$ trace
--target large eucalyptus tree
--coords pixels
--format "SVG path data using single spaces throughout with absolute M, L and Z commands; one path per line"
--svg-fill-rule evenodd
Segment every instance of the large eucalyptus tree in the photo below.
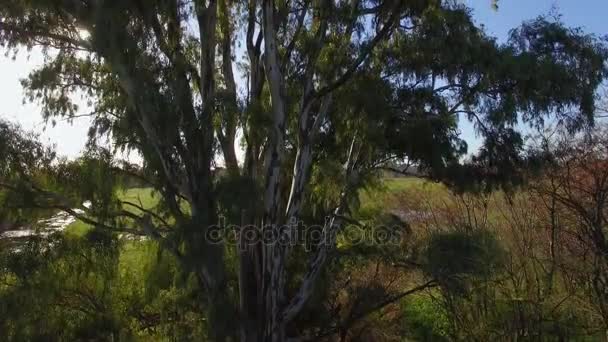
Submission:
M 143 158 L 143 178 L 162 195 L 160 212 L 125 212 L 109 191 L 81 191 L 81 195 L 95 204 L 83 214 L 72 213 L 102 229 L 126 230 L 148 235 L 177 256 L 184 269 L 195 274 L 204 290 L 212 340 L 225 340 L 238 325 L 242 341 L 281 341 L 298 336 L 297 317 L 312 295 L 334 247 L 335 238 L 350 213 L 359 188 L 382 167 L 394 162 L 415 163 L 431 177 L 459 184 L 472 179 L 487 186 L 508 179 L 524 161 L 522 138 L 516 130 L 518 119 L 537 126 L 549 117 L 577 130 L 593 122 L 595 91 L 605 77 L 605 47 L 596 38 L 541 17 L 513 31 L 507 44 L 500 45 L 474 24 L 469 10 L 454 0 L 433 0 L 4 0 L 0 5 L 0 42 L 7 53 L 25 47 L 43 48 L 45 63 L 23 81 L 28 98 L 41 104 L 45 119 L 83 115 L 73 101 L 75 94 L 84 96 L 91 106 L 91 147 L 103 136 L 109 136 L 115 147 L 137 150 Z M 9 180 L 23 184 L 34 204 L 69 210 L 83 199 L 74 194 L 87 187 L 58 187 L 70 193 L 50 192 L 22 171 L 19 177 L 7 177 L 8 168 L 3 168 L 3 183 L 10 190 Z M 293 267 L 294 245 L 283 242 L 298 229 L 296 222 L 322 224 L 323 239 L 311 250 L 305 267 Z M 274 239 L 250 244 L 240 239 L 238 249 L 209 237 L 225 222 L 243 227 L 253 226 Z M 458 119 L 471 120 L 484 140 L 484 146 L 469 165 L 459 165 L 467 145 L 459 138 Z M 238 288 L 229 287 L 229 249 L 238 251 Z M 127 172 L 104 156 L 105 164 L 113 172 Z M 62 168 L 62 182 L 78 179 Z M 217 163 L 223 164 L 227 172 L 218 173 Z

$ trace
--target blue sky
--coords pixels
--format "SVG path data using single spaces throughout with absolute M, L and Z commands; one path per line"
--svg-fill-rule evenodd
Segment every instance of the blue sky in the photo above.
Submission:
M 498 38 L 499 42 L 504 42 L 510 30 L 525 21 L 552 12 L 562 14 L 562 19 L 568 26 L 581 27 L 587 32 L 601 36 L 608 35 L 608 0 L 499 0 L 499 11 L 494 11 L 491 6 L 491 0 L 463 0 L 473 11 L 476 22 L 485 26 L 486 30 L 489 34 Z M 69 157 L 75 157 L 84 147 L 88 125 L 88 119 L 77 119 L 71 124 L 64 122 L 59 122 L 55 127 L 45 126 L 40 115 L 40 109 L 34 104 L 23 104 L 23 93 L 19 80 L 27 76 L 30 70 L 42 63 L 42 56 L 35 51 L 30 54 L 20 53 L 15 61 L 0 54 L 0 74 L 2 78 L 0 85 L 0 117 L 19 122 L 27 129 L 32 129 L 40 132 L 45 141 L 55 145 L 60 153 Z M 463 137 L 470 145 L 470 151 L 476 149 L 479 145 L 471 126 L 463 120 L 460 127 Z

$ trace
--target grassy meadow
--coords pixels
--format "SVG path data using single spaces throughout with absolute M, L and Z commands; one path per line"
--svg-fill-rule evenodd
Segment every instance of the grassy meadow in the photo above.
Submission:
M 159 198 L 155 196 L 151 188 L 131 188 L 124 190 L 119 190 L 117 196 L 119 200 L 131 202 L 136 204 L 146 209 L 150 209 L 155 207 L 158 204 Z M 70 236 L 81 237 L 85 235 L 91 228 L 91 226 L 79 220 L 77 220 L 65 228 L 65 233 Z M 123 209 L 138 213 L 139 210 L 126 204 Z

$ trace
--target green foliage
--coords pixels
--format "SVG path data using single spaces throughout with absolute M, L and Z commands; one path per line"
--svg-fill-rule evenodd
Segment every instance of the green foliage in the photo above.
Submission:
M 486 279 L 497 273 L 503 263 L 504 253 L 502 248 L 494 236 L 485 230 L 474 230 L 472 231 L 459 231 L 444 233 L 437 233 L 432 236 L 426 249 L 425 257 L 426 261 L 425 272 L 429 277 L 436 280 L 449 292 L 466 294 L 470 290 L 468 281 L 475 278 Z
M 250 179 L 239 175 L 231 175 L 229 174 L 219 178 L 216 189 L 218 196 L 219 213 L 227 220 L 226 224 L 241 224 L 244 216 L 255 215 L 261 211 L 260 203 L 251 202 L 251 198 L 257 198 L 260 191 L 260 186 Z
M 0 120 L 0 165 L 0 223 L 32 223 L 41 217 L 47 216 L 53 210 L 45 210 L 45 208 L 37 207 L 35 198 L 30 187 L 24 180 L 31 178 L 43 184 L 47 183 L 50 178 L 49 171 L 55 156 L 53 151 L 39 142 L 35 134 L 23 131 L 20 127 L 4 120 Z
M 10 341 L 52 339 L 62 340 L 96 338 L 117 334 L 121 331 L 120 322 L 116 322 L 116 313 L 108 305 L 110 301 L 110 293 L 113 289 L 114 267 L 117 255 L 112 238 L 92 234 L 87 237 L 88 246 L 84 249 L 81 241 L 71 241 L 55 237 L 49 239 L 33 239 L 19 253 L 8 253 L 3 261 L 3 276 L 13 280 L 0 294 L 0 305 L 2 313 L 2 338 Z M 48 248 L 49 242 L 54 248 Z
M 449 334 L 448 336 L 449 326 L 448 317 L 443 308 L 434 300 L 424 295 L 417 295 L 403 301 L 401 305 L 401 309 L 404 315 L 403 320 L 404 325 L 403 332 L 404 336 L 407 336 L 416 341 L 449 341 Z
M 91 230 L 79 239 L 52 236 L 48 239 L 37 238 L 22 246 L 22 251 L 2 253 L 0 279 L 0 338 L 7 341 L 56 340 L 145 340 L 170 337 L 180 340 L 196 340 L 205 335 L 200 322 L 200 310 L 192 301 L 197 288 L 190 282 L 184 282 L 179 274 L 175 260 L 158 249 L 156 244 L 149 242 L 120 242 L 98 230 Z

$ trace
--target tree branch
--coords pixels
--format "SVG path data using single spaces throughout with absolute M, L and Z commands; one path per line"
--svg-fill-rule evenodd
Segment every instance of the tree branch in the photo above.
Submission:
M 382 28 L 371 41 L 364 46 L 361 52 L 352 65 L 348 67 L 346 71 L 335 81 L 323 87 L 314 93 L 314 97 L 320 98 L 328 94 L 342 86 L 350 79 L 360 66 L 367 58 L 378 44 L 389 35 L 394 26 L 399 20 L 399 9 L 402 5 L 400 1 L 395 1 L 391 10 L 391 14 L 389 18 Z

